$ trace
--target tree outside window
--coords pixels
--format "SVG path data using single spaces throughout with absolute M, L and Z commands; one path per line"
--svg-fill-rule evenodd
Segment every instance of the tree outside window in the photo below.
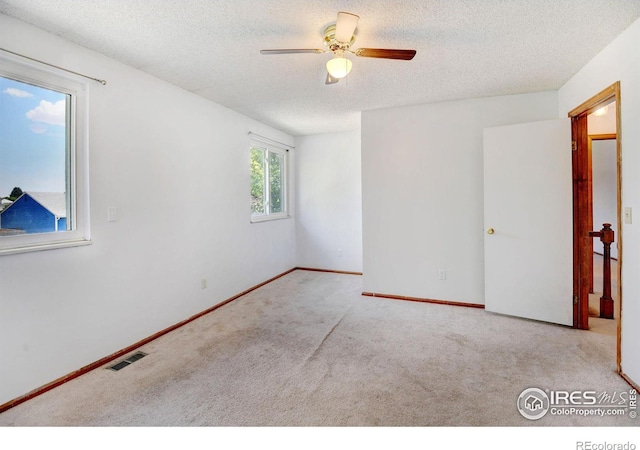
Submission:
M 251 212 L 252 220 L 257 221 L 273 218 L 286 217 L 286 197 L 285 193 L 286 183 L 286 152 L 282 150 L 253 146 L 251 150 Z

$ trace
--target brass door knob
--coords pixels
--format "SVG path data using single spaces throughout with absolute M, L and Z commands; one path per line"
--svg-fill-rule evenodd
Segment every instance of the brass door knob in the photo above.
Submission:
M 494 234 L 495 230 L 492 228 L 488 228 L 487 230 L 487 234 L 491 234 L 490 235 Z

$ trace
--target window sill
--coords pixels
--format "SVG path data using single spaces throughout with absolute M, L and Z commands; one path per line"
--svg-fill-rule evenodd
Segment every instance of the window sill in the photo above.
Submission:
M 258 216 L 252 216 L 250 220 L 251 223 L 258 223 L 271 221 L 291 218 L 290 214 L 286 214 L 282 213 L 284 214 L 277 214 Z
M 30 245 L 26 245 L 18 247 L 14 247 L 0 248 L 0 256 L 32 252 L 56 249 L 90 245 L 92 244 L 92 240 L 82 239 L 77 240 L 63 241 L 58 242 L 40 243 Z

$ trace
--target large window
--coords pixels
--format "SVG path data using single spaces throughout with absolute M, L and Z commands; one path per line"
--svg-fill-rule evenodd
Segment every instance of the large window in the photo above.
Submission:
M 88 212 L 85 84 L 56 71 L 22 63 L 17 60 L 1 57 L 0 62 L 0 255 L 28 251 L 85 244 L 89 242 Z
M 250 149 L 251 169 L 251 218 L 253 222 L 288 217 L 286 187 L 287 174 L 287 153 L 284 149 L 257 144 L 253 144 Z

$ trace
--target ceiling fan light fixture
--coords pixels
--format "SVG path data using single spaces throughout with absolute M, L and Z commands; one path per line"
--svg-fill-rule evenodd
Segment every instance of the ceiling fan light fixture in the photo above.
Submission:
M 338 79 L 346 77 L 350 72 L 352 68 L 352 62 L 348 59 L 343 56 L 336 56 L 329 60 L 326 65 L 327 70 L 332 77 Z
M 334 84 L 349 74 L 352 68 L 352 62 L 344 56 L 346 52 L 359 57 L 410 61 L 416 54 L 416 50 L 403 49 L 359 48 L 354 51 L 351 47 L 355 41 L 355 35 L 359 19 L 357 15 L 345 12 L 338 12 L 336 23 L 329 24 L 324 31 L 324 44 L 327 50 L 319 49 L 299 48 L 277 49 L 264 49 L 259 52 L 265 55 L 311 53 L 318 54 L 333 53 L 332 58 L 326 64 L 327 75 L 325 85 Z

